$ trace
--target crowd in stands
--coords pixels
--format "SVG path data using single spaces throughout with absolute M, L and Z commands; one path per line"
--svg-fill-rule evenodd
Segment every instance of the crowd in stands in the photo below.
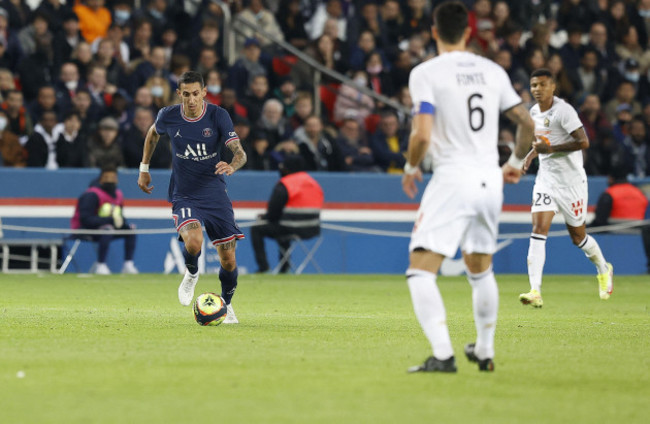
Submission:
M 206 100 L 227 109 L 249 157 L 248 170 L 275 170 L 286 153 L 302 154 L 308 170 L 402 173 L 410 125 L 408 79 L 411 68 L 437 54 L 431 35 L 431 12 L 438 0 L 224 0 L 235 22 L 243 18 L 268 34 L 268 38 L 243 24 L 231 31 L 226 27 L 222 8 L 211 0 L 44 0 L 40 1 L 0 0 L 0 165 L 56 168 L 97 166 L 107 160 L 124 167 L 136 168 L 141 160 L 144 136 L 160 108 L 179 102 L 175 92 L 179 76 L 189 69 L 203 73 L 207 90 Z M 528 86 L 529 74 L 538 67 L 549 67 L 557 80 L 558 94 L 578 110 L 591 144 L 585 155 L 585 167 L 589 175 L 607 175 L 614 161 L 623 161 L 635 178 L 650 175 L 650 48 L 650 0 L 464 0 L 470 12 L 471 37 L 468 48 L 501 64 L 526 104 L 533 105 Z M 318 87 L 314 87 L 313 69 L 269 40 L 278 38 L 301 50 L 323 66 L 347 76 L 354 82 L 343 84 L 323 73 Z M 171 167 L 170 140 L 163 136 L 152 159 L 151 168 Z M 514 131 L 504 120 L 500 133 L 499 150 L 506 159 L 514 142 Z M 393 99 L 405 108 L 397 111 L 359 91 L 360 85 Z M 234 37 L 236 57 L 228 60 L 223 31 Z M 315 105 L 314 92 L 320 92 L 320 105 Z

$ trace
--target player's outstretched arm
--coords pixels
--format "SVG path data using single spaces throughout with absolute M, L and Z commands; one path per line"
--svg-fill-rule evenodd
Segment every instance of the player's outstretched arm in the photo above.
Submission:
M 160 137 L 155 130 L 155 125 L 152 125 L 148 131 L 144 141 L 142 161 L 140 165 L 140 171 L 138 179 L 138 185 L 141 190 L 150 195 L 153 190 L 154 186 L 150 186 L 151 180 L 151 176 L 149 172 L 149 164 Z
M 534 123 L 527 109 L 521 103 L 505 112 L 506 116 L 517 125 L 515 150 L 510 157 L 507 163 L 503 165 L 504 182 L 508 183 L 518 183 L 520 179 L 522 170 L 527 153 L 530 151 L 534 138 Z
M 227 145 L 233 154 L 233 159 L 230 164 L 225 162 L 221 161 L 216 165 L 216 169 L 215 174 L 221 174 L 232 175 L 236 171 L 244 166 L 247 161 L 247 155 L 242 147 L 239 139 L 235 139 Z

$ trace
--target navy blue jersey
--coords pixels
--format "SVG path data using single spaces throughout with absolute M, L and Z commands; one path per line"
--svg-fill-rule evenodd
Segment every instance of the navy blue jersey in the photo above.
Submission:
M 156 132 L 161 135 L 165 133 L 170 137 L 172 150 L 172 171 L 168 197 L 170 202 L 181 199 L 196 200 L 205 205 L 213 206 L 223 204 L 231 205 L 226 192 L 226 185 L 223 175 L 215 175 L 215 166 L 220 160 L 220 151 L 222 146 L 238 139 L 229 114 L 223 109 L 215 105 L 204 102 L 202 114 L 196 118 L 189 118 L 184 115 L 182 103 L 166 107 L 160 110 L 154 124 Z

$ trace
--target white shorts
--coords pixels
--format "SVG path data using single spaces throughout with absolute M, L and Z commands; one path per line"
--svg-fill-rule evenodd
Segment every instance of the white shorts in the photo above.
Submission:
M 498 218 L 501 211 L 503 199 L 503 177 L 500 168 L 479 170 L 453 169 L 437 170 L 426 188 L 418 211 L 409 246 L 409 251 L 421 248 L 441 254 L 447 257 L 453 257 L 459 247 L 466 253 L 495 254 L 498 231 Z
M 586 221 L 588 198 L 588 189 L 586 180 L 580 183 L 566 187 L 553 187 L 543 181 L 536 180 L 533 190 L 533 194 L 531 210 L 532 213 L 538 212 L 551 211 L 556 213 L 560 212 L 563 216 L 567 225 L 574 227 L 581 227 Z

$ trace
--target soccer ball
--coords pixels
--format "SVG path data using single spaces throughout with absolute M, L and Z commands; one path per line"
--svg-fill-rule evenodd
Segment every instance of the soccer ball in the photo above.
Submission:
M 215 293 L 203 293 L 197 297 L 194 303 L 193 310 L 195 318 L 198 324 L 204 326 L 218 326 L 223 322 L 227 314 L 227 307 L 223 298 Z

